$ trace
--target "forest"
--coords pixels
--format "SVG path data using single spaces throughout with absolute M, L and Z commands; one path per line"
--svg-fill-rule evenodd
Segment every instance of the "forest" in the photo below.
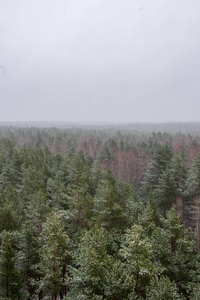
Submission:
M 82 125 L 74 125 L 42 124 L 42 126 L 26 124 L 0 124 L 0 299 L 15 300 L 102 300 L 129 300 L 142 299 L 157 300 L 184 299 L 195 300 L 200 299 L 200 123 L 192 124 L 134 125 Z

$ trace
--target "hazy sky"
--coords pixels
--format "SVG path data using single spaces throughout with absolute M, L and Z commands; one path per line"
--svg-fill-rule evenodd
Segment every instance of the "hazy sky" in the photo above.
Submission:
M 200 0 L 0 0 L 0 121 L 97 121 L 120 122 L 155 122 L 178 121 L 200 121 Z

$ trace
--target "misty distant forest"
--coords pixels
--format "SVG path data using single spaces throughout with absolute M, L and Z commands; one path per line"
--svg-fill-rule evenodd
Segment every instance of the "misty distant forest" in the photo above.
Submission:
M 98 124 L 32 123 L 5 123 L 0 123 L 0 299 L 21 300 L 51 299 L 56 300 L 126 300 L 143 299 L 156 300 L 185 299 L 195 300 L 200 299 L 200 123 L 139 124 Z

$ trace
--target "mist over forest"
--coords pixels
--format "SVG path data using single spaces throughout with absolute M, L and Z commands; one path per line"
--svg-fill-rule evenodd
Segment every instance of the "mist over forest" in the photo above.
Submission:
M 193 134 L 199 135 L 200 131 L 200 122 L 151 122 L 152 123 L 144 122 L 135 123 L 117 122 L 95 122 L 87 121 L 83 122 L 57 121 L 51 122 L 53 121 L 28 121 L 30 122 L 24 121 L 0 121 L 0 126 L 13 127 L 26 127 L 49 128 L 54 127 L 62 129 L 76 128 L 85 129 L 91 129 L 104 130 L 104 129 L 112 131 L 122 131 L 122 132 L 126 131 L 127 133 L 131 132 L 135 132 L 148 134 L 152 134 L 152 132 L 166 132 L 174 134 L 176 133 Z
M 0 0 L 0 226 L 0 300 L 175 300 L 200 300 L 200 295 L 200 83 L 200 35 L 199 0 L 42 0 Z

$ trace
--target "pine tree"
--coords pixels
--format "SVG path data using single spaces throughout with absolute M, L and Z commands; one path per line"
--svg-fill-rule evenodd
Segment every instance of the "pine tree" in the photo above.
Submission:
M 178 288 L 179 294 L 183 293 L 188 298 L 188 291 L 187 283 L 189 282 L 194 283 L 198 282 L 199 270 L 199 259 L 197 251 L 195 248 L 195 242 L 194 237 L 190 230 L 187 230 L 182 223 L 182 219 L 180 214 L 176 216 L 175 210 L 172 208 L 167 212 L 166 219 L 163 218 L 163 228 L 157 228 L 154 232 L 152 236 L 151 241 L 153 253 L 153 261 L 158 265 L 160 269 L 162 274 L 169 277 L 170 281 L 175 282 Z
M 86 215 L 90 214 L 91 208 L 90 197 L 92 190 L 92 186 L 90 176 L 90 171 L 86 163 L 84 155 L 82 151 L 81 151 L 75 155 L 71 162 L 69 166 L 69 171 L 67 191 L 69 207 L 73 220 L 78 227 L 79 231 L 84 225 L 84 222 L 88 222 Z
M 15 194 L 11 186 L 8 186 L 4 191 L 0 192 L 0 232 L 4 230 L 10 231 L 11 230 L 16 230 L 19 226 L 19 221 L 17 213 L 18 212 L 16 203 L 14 203 L 16 199 Z
M 149 164 L 145 174 L 143 183 L 144 185 L 148 185 L 149 187 L 154 189 L 158 184 L 159 182 L 159 180 L 162 174 L 166 169 L 169 164 L 172 157 L 172 151 L 170 145 L 168 144 L 163 145 L 157 144 L 153 154 L 153 159 L 152 163 Z
M 47 181 L 47 190 L 49 198 L 49 202 L 50 206 L 55 208 L 55 207 L 59 209 L 67 209 L 69 208 L 69 204 L 67 198 L 67 193 L 65 185 L 64 181 L 63 183 L 62 173 L 61 171 L 57 171 L 54 177 L 55 178 L 49 178 Z
M 155 191 L 158 199 L 158 203 L 161 210 L 161 211 L 165 213 L 166 211 L 170 209 L 175 202 L 177 194 L 176 191 L 176 182 L 174 176 L 174 175 L 171 169 L 167 167 L 165 171 L 163 171 L 161 176 L 159 179 L 158 184 L 156 187 Z
M 40 192 L 35 196 L 34 196 L 31 202 L 27 204 L 24 208 L 24 220 L 20 231 L 19 232 L 19 250 L 18 257 L 20 273 L 23 282 L 24 298 L 26 293 L 28 297 L 32 298 L 36 297 L 39 293 L 39 298 L 42 294 L 38 292 L 39 288 L 39 281 L 41 274 L 39 268 L 40 259 L 39 254 L 40 248 L 40 244 L 39 240 L 41 235 L 43 222 L 45 222 L 49 209 L 46 203 L 47 201 L 45 195 Z
M 190 198 L 190 207 L 189 207 L 192 215 L 190 216 L 193 222 L 193 225 L 195 230 L 197 243 L 198 247 L 200 247 L 200 154 L 198 154 L 195 158 L 192 165 L 191 169 L 189 171 L 188 178 L 186 184 L 187 185 L 186 196 Z M 191 212 L 191 207 L 192 207 L 192 211 Z
M 177 288 L 174 282 L 171 282 L 168 277 L 161 276 L 160 278 L 153 278 L 150 283 L 150 284 L 147 289 L 147 299 L 150 300 L 168 300 L 183 299 L 182 297 L 181 299 L 177 289 Z
M 0 295 L 2 298 L 14 300 L 18 298 L 19 296 L 20 283 L 18 269 L 17 271 L 16 264 L 16 255 L 10 241 L 9 235 L 5 230 L 2 237 L 2 242 L 0 250 Z
M 124 264 L 115 256 L 111 254 L 113 246 L 113 242 L 109 233 L 103 228 L 95 226 L 93 228 L 83 234 L 79 244 L 79 252 L 75 255 L 76 268 L 73 267 L 70 291 L 67 299 L 105 299 L 109 300 L 124 299 L 131 293 L 134 282 L 133 278 L 127 274 Z
M 97 193 L 94 199 L 93 217 L 93 221 L 109 230 L 113 228 L 118 229 L 122 229 L 124 225 L 126 222 L 125 217 L 125 213 L 124 213 L 122 208 L 119 203 L 118 198 L 117 192 L 115 186 L 115 184 L 110 182 L 110 180 L 105 180 L 105 179 L 100 181 L 98 186 Z
M 145 290 L 154 274 L 156 274 L 156 269 L 152 262 L 152 248 L 150 242 L 147 238 L 142 238 L 142 227 L 135 225 L 130 229 L 128 229 L 125 235 L 120 252 L 121 256 L 126 264 L 126 269 L 129 276 L 133 277 L 135 281 L 135 286 L 133 292 L 138 297 L 145 297 Z
M 61 223 L 57 214 L 54 211 L 51 216 L 47 218 L 46 222 L 42 224 L 41 242 L 40 257 L 41 261 L 40 266 L 40 270 L 43 276 L 40 286 L 43 292 L 48 295 L 50 292 L 50 294 L 54 300 L 58 299 L 58 296 L 60 293 L 61 297 L 67 293 L 66 278 L 67 262 L 69 254 L 69 239 Z

